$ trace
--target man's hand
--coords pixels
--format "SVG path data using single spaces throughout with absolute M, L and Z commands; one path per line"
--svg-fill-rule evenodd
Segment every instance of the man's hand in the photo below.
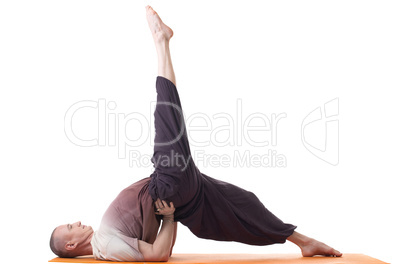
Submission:
M 162 201 L 158 198 L 156 202 L 155 203 L 156 210 L 155 214 L 167 216 L 169 215 L 173 215 L 175 210 L 175 208 L 172 201 L 169 206 L 166 202 L 167 201 L 162 200 Z

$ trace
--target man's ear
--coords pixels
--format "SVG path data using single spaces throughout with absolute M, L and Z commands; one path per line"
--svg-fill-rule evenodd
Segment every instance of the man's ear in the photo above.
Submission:
M 65 248 L 67 250 L 73 250 L 77 247 L 78 243 L 73 243 L 70 241 L 66 243 Z

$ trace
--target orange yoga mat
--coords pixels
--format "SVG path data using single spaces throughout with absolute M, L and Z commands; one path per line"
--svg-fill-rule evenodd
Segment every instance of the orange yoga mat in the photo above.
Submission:
M 379 264 L 384 262 L 362 254 L 345 254 L 341 257 L 322 257 L 318 256 L 314 257 L 303 257 L 299 254 L 174 254 L 169 259 L 168 264 L 181 263 L 197 264 L 201 263 L 216 264 L 227 264 L 231 263 L 240 264 L 273 264 L 271 263 L 280 264 L 327 264 Z M 100 261 L 91 257 L 83 258 L 54 258 L 48 262 L 82 263 L 139 263 L 137 262 L 122 262 Z M 156 263 L 154 262 L 140 262 L 143 263 Z

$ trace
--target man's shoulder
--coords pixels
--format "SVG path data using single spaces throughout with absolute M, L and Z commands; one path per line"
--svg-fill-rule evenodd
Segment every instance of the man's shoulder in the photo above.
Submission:
M 130 261 L 143 260 L 143 257 L 139 250 L 138 242 L 138 238 L 133 237 L 125 235 L 122 233 L 115 230 L 115 232 L 109 233 L 108 238 L 105 242 L 102 248 L 103 254 L 104 252 L 104 256 L 107 260 L 126 261 Z
M 132 260 L 144 260 L 138 248 L 138 239 L 126 236 L 117 231 L 112 228 L 108 227 L 102 227 L 94 233 L 91 243 L 93 250 L 93 254 L 96 259 L 107 260 L 125 261 Z
M 96 259 L 105 259 L 105 254 L 107 246 L 112 238 L 113 238 L 113 234 L 108 232 L 105 232 L 105 230 L 101 225 L 101 228 L 97 231 L 95 231 L 90 242 L 93 250 L 93 255 L 94 255 Z

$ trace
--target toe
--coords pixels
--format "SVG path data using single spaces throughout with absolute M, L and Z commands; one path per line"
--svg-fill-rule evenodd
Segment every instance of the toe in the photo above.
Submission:
M 148 5 L 146 8 L 146 12 L 149 14 L 153 14 L 154 13 L 152 7 Z
M 334 257 L 338 257 L 342 256 L 342 252 L 341 254 L 338 250 L 332 249 L 332 254 Z
M 148 10 L 151 14 L 155 14 L 156 13 L 150 5 L 148 9 Z

